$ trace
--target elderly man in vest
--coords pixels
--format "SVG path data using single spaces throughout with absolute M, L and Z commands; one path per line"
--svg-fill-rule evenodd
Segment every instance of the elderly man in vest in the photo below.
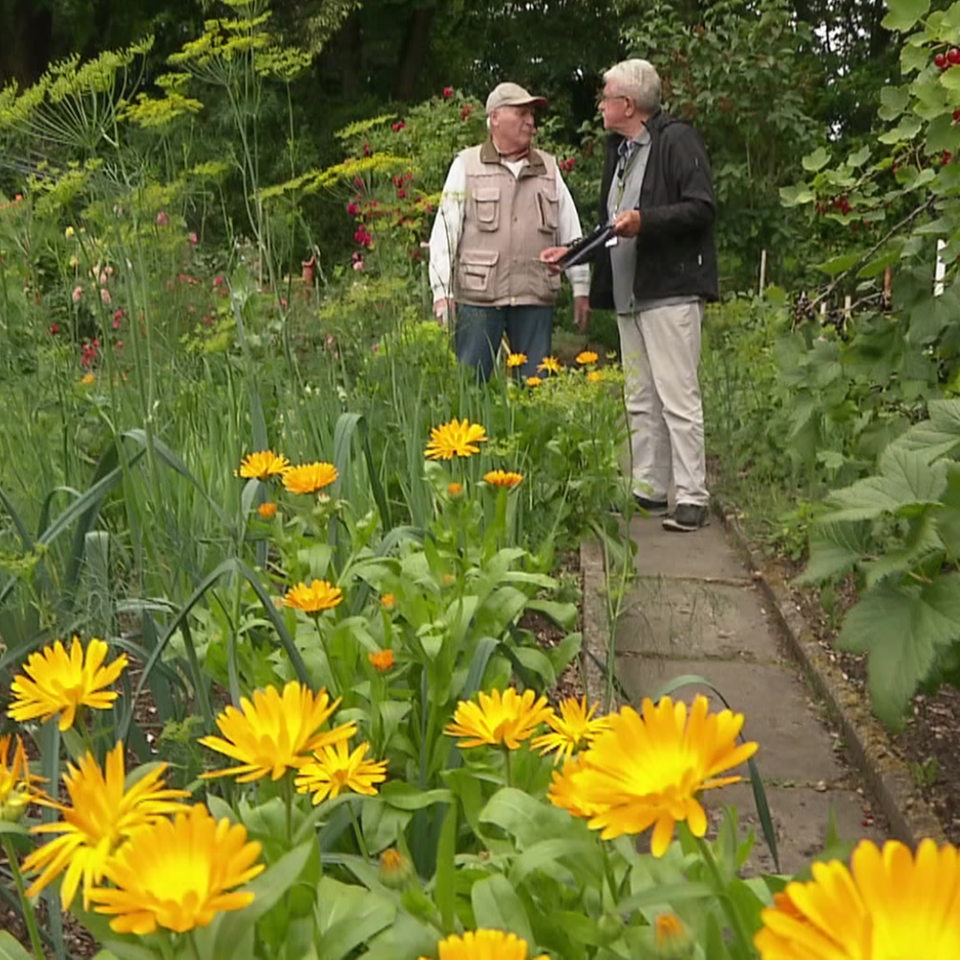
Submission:
M 582 235 L 578 213 L 553 156 L 530 146 L 536 129 L 534 108 L 547 102 L 514 83 L 500 83 L 485 102 L 490 137 L 484 144 L 463 150 L 452 162 L 443 189 L 443 196 L 430 238 L 430 276 L 436 318 L 442 323 L 455 320 L 455 350 L 461 363 L 473 367 L 484 381 L 491 375 L 500 343 L 505 333 L 512 353 L 526 355 L 521 376 L 533 376 L 545 356 L 550 353 L 554 306 L 561 278 L 539 259 L 547 248 L 568 244 Z M 588 322 L 589 267 L 580 265 L 566 271 L 574 288 L 574 322 L 583 330 Z

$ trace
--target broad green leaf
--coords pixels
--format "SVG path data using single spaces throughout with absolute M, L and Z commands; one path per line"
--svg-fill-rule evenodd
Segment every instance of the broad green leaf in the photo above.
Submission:
M 883 120 L 888 121 L 896 119 L 906 108 L 910 100 L 909 88 L 905 86 L 898 87 L 890 85 L 884 85 L 880 91 L 880 106 L 878 110 L 878 116 Z
M 897 549 L 891 549 L 892 543 L 887 540 L 884 553 L 877 559 L 864 565 L 865 585 L 869 590 L 888 577 L 913 571 L 923 563 L 930 560 L 940 553 L 941 562 L 945 550 L 936 521 L 931 511 L 927 510 L 918 518 L 911 521 L 908 533 L 902 546 Z
M 509 876 L 511 882 L 518 887 L 532 872 L 546 870 L 555 876 L 558 864 L 565 870 L 575 868 L 578 882 L 583 882 L 586 878 L 583 871 L 588 871 L 597 879 L 601 878 L 603 867 L 600 850 L 594 837 L 586 836 L 573 836 L 543 840 L 533 845 L 522 853 L 513 863 Z
M 816 265 L 816 269 L 830 276 L 834 276 L 850 269 L 858 263 L 861 258 L 861 253 L 857 251 L 839 255 Z
M 477 928 L 492 928 L 512 932 L 528 943 L 532 954 L 535 943 L 532 928 L 524 906 L 509 880 L 501 875 L 493 875 L 474 884 L 471 890 L 471 899 Z
M 868 538 L 868 527 L 866 523 L 840 523 L 833 521 L 825 521 L 812 525 L 809 535 L 809 559 L 797 582 L 802 585 L 819 583 L 852 570 L 867 550 Z
M 809 172 L 816 172 L 820 170 L 828 164 L 830 160 L 830 154 L 822 147 L 818 147 L 816 150 L 802 158 L 802 164 L 804 169 Z
M 6 931 L 0 931 L 0 960 L 34 960 L 32 954 L 28 951 Z
M 439 803 L 450 803 L 454 798 L 453 791 L 441 788 L 425 791 L 420 790 L 400 780 L 386 782 L 380 792 L 381 799 L 389 805 L 401 810 L 411 811 L 424 808 Z
M 870 157 L 871 149 L 869 145 L 865 145 L 860 150 L 856 151 L 848 156 L 847 161 L 848 166 L 855 168 L 862 166 Z
M 325 875 L 321 880 L 317 890 L 318 947 L 317 960 L 339 960 L 352 954 L 354 950 L 382 931 L 391 926 L 396 916 L 397 910 L 393 903 L 386 897 L 360 887 L 341 883 Z
M 912 140 L 920 131 L 923 123 L 919 117 L 912 115 L 905 115 L 895 127 L 880 134 L 877 138 L 881 143 L 892 144 Z
M 797 206 L 813 202 L 816 198 L 814 191 L 805 185 L 793 186 L 780 187 L 779 191 L 782 204 L 786 207 L 790 207 Z
M 869 688 L 874 709 L 879 717 L 890 726 L 898 726 L 918 685 L 927 678 L 935 662 L 937 649 L 960 641 L 960 575 L 951 574 L 923 587 L 885 585 L 869 593 L 847 614 L 838 639 L 840 649 L 868 653 Z
M 914 26 L 927 12 L 930 6 L 930 0 L 887 0 L 888 12 L 882 21 L 883 27 L 890 31 L 905 32 Z
M 578 609 L 575 604 L 546 600 L 534 599 L 527 602 L 527 609 L 541 614 L 545 616 L 562 629 L 571 630 L 575 628 L 578 617 Z
M 478 818 L 482 824 L 494 824 L 514 836 L 520 846 L 525 847 L 544 839 L 568 834 L 571 828 L 569 816 L 561 810 L 545 806 L 543 802 L 518 789 L 505 787 L 492 796 Z

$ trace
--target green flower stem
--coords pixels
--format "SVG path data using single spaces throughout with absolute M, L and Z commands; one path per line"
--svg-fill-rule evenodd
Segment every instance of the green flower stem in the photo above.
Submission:
M 190 930 L 187 934 L 186 938 L 189 949 L 191 960 L 201 960 L 200 953 L 196 942 L 194 930 Z
M 513 787 L 512 768 L 511 750 L 505 745 L 501 748 L 503 749 L 505 764 L 505 783 L 507 787 Z
M 4 834 L 3 841 L 3 846 L 11 871 L 14 883 L 21 905 L 22 913 L 36 960 L 45 960 L 45 955 L 34 908 L 26 894 L 26 890 L 17 855 L 9 836 Z
M 600 845 L 602 857 L 604 876 L 606 883 L 609 888 L 611 906 L 615 909 L 618 902 L 617 886 L 614 869 L 610 854 L 610 843 L 601 839 L 597 839 Z M 603 886 L 601 882 L 601 910 L 603 910 Z
M 713 883 L 716 893 L 732 929 L 735 938 L 740 948 L 741 956 L 748 958 L 755 955 L 749 933 L 744 927 L 742 918 L 728 894 L 716 860 L 708 842 L 703 837 L 694 837 L 704 863 Z
M 285 807 L 285 832 L 288 850 L 293 847 L 292 815 L 294 784 L 293 780 L 295 775 L 293 771 L 288 771 L 283 778 L 283 792 Z
M 362 832 L 362 830 L 354 808 L 354 801 L 351 799 L 348 803 L 351 819 L 359 850 L 361 855 L 365 861 L 369 861 L 370 857 Z

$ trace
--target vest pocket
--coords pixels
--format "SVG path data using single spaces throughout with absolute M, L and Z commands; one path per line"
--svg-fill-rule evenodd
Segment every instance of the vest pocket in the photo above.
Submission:
M 500 208 L 500 187 L 478 187 L 473 192 L 474 210 L 479 231 L 492 232 L 499 228 Z
M 466 299 L 480 301 L 492 301 L 495 297 L 499 251 L 465 250 L 460 252 L 457 267 L 458 293 Z
M 537 200 L 539 215 L 539 228 L 541 232 L 554 234 L 557 230 L 559 222 L 559 201 L 556 194 L 550 194 L 542 190 L 537 193 Z

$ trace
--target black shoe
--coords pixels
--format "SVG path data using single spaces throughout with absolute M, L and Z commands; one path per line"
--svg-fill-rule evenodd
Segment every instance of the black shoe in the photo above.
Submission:
M 666 511 L 668 507 L 668 503 L 666 499 L 661 500 L 653 499 L 634 493 L 633 495 L 636 506 L 641 509 L 648 512 L 659 512 Z
M 708 506 L 685 503 L 678 503 L 672 515 L 664 519 L 662 525 L 665 530 L 677 532 L 693 532 L 706 525 L 708 521 Z

